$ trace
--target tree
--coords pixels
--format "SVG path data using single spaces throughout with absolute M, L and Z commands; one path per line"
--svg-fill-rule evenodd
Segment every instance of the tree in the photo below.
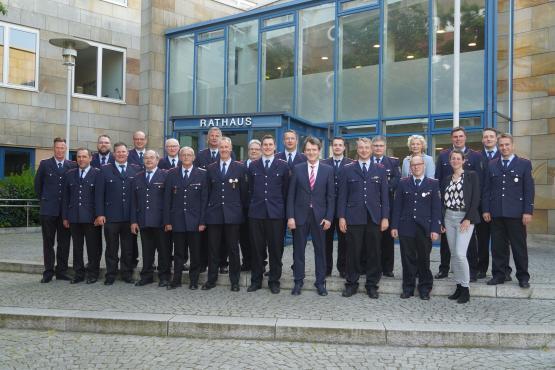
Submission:
M 6 15 L 7 13 L 7 9 L 5 5 L 1 2 L 0 3 L 0 12 L 2 15 Z

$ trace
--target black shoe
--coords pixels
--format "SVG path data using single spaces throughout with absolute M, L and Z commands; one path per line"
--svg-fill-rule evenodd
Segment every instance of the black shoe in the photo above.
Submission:
M 99 280 L 96 278 L 87 278 L 86 283 L 87 284 L 93 284 L 97 282 Z
M 104 281 L 104 285 L 109 286 L 113 285 L 114 283 L 114 279 L 107 279 Z
M 350 297 L 354 295 L 358 292 L 358 285 L 354 286 L 350 285 L 345 285 L 345 287 L 343 291 L 342 292 L 342 296 L 345 297 Z
M 526 289 L 530 288 L 530 286 L 529 282 L 525 281 L 520 281 L 519 284 L 520 287 Z
M 430 300 L 430 293 L 428 292 L 423 292 L 421 293 L 420 294 L 420 299 L 423 300 Z
M 73 277 L 75 278 L 71 279 L 70 284 L 76 284 L 84 281 L 85 279 L 82 277 Z
M 71 281 L 72 279 L 68 275 L 64 274 L 60 274 L 62 273 L 55 275 L 56 279 L 56 280 L 60 280 Z
M 40 281 L 40 283 L 48 283 L 52 281 L 52 277 L 50 276 L 46 276 L 48 277 L 43 277 Z
M 167 287 L 169 285 L 169 281 L 167 280 L 161 280 L 160 282 L 159 280 L 158 286 L 161 287 Z
M 454 300 L 458 299 L 461 293 L 461 288 L 462 288 L 461 284 L 457 284 L 455 292 L 452 295 L 448 296 L 449 301 L 450 300 Z
M 122 281 L 129 284 L 134 284 L 135 282 L 133 278 L 129 277 L 124 277 L 126 278 L 122 278 Z
M 183 267 L 183 271 L 189 271 L 189 268 L 190 270 L 189 264 L 185 263 Z
M 280 286 L 277 284 L 273 284 L 269 286 L 269 288 L 272 294 L 279 294 L 280 292 Z
M 442 279 L 448 277 L 448 272 L 443 271 L 439 271 L 434 277 L 436 279 Z
M 484 279 L 486 276 L 486 272 L 478 272 L 476 276 L 478 280 L 479 279 Z
M 301 292 L 302 284 L 296 282 L 291 292 L 291 294 L 297 296 L 301 294 Z
M 493 285 L 504 284 L 505 281 L 503 280 L 499 280 L 497 279 L 494 278 L 490 279 L 487 283 L 487 285 Z
M 403 292 L 402 294 L 401 292 L 400 298 L 403 299 L 407 299 L 415 295 L 413 294 L 415 293 L 407 292 Z
M 327 296 L 328 294 L 327 290 L 325 286 L 325 285 L 321 286 L 316 286 L 317 290 L 317 294 L 320 296 Z
M 509 275 L 507 275 L 504 280 L 506 282 L 510 282 L 512 281 L 512 277 Z
M 206 282 L 206 283 L 202 285 L 201 289 L 204 290 L 209 290 L 215 287 L 217 285 L 214 283 L 210 282 Z
M 182 286 L 183 285 L 179 282 L 172 282 L 166 287 L 168 291 L 169 290 L 173 290 L 177 288 Z
M 375 288 L 368 288 L 367 290 L 367 294 L 369 298 L 374 299 L 378 299 L 379 295 L 378 290 Z
M 192 290 L 198 290 L 198 283 L 190 283 L 189 285 L 189 289 Z
M 232 284 L 231 287 L 231 291 L 235 292 L 239 292 L 240 290 L 239 284 Z
M 223 266 L 219 268 L 219 273 L 222 274 L 227 274 L 229 272 L 228 267 L 224 266 Z
M 469 288 L 467 287 L 461 287 L 461 293 L 458 299 L 457 298 L 457 303 L 459 303 L 463 304 L 469 302 L 470 297 L 469 292 Z
M 256 284 L 252 284 L 247 288 L 247 292 L 254 292 L 260 289 L 261 289 L 261 285 Z
M 384 271 L 383 276 L 387 277 L 394 278 L 394 273 L 392 272 L 385 272 Z
M 141 279 L 135 283 L 135 286 L 144 286 L 150 284 L 154 283 L 153 282 L 153 280 L 145 280 Z

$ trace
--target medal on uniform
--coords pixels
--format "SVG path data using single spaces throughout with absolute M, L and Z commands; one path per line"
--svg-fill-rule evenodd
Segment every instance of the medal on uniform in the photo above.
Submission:
M 238 179 L 237 178 L 233 179 L 230 178 L 228 181 L 232 184 L 233 189 L 235 189 L 236 183 L 238 183 Z
M 518 178 L 515 178 L 514 181 L 516 183 L 519 181 Z
M 422 195 L 422 197 L 426 197 L 427 193 L 423 192 Z

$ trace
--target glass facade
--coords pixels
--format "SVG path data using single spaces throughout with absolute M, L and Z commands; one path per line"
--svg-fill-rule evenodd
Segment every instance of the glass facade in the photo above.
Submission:
M 423 134 L 431 143 L 443 144 L 432 136 L 448 134 L 452 126 L 454 0 L 305 0 L 283 4 L 268 10 L 262 8 L 236 16 L 168 32 L 169 61 L 167 119 L 180 115 L 209 115 L 284 112 L 315 125 L 330 127 L 330 135 L 343 135 L 349 142 L 360 136 L 387 135 L 392 140 L 391 151 L 406 153 L 406 135 Z M 506 46 L 510 19 L 507 8 L 510 1 L 461 0 L 460 123 L 471 134 L 496 124 L 496 113 L 507 112 L 509 70 L 506 65 L 511 57 Z M 436 152 L 434 145 L 428 145 L 430 155 Z

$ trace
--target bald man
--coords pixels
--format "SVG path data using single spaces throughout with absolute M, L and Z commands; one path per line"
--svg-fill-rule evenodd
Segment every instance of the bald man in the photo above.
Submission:
M 128 162 L 140 166 L 144 171 L 144 155 L 146 150 L 147 140 L 145 133 L 141 131 L 136 131 L 133 135 L 133 140 L 134 148 L 129 151 Z

